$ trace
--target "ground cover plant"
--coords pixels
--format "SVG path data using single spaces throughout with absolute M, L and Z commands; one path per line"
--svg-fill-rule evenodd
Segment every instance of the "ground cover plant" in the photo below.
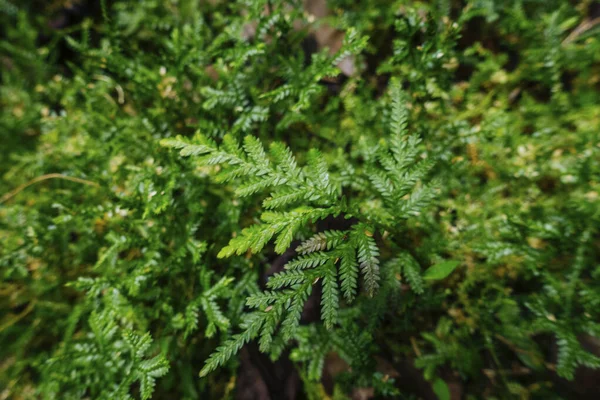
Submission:
M 272 0 L 0 1 L 0 399 L 365 399 L 594 398 L 600 390 L 600 39 L 600 3 L 595 1 L 543 0 L 329 0 Z

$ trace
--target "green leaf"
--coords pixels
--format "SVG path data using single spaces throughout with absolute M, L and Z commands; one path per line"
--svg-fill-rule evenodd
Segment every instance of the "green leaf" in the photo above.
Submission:
M 461 263 L 453 260 L 449 260 L 441 263 L 436 264 L 426 270 L 423 276 L 423 279 L 428 280 L 440 280 L 445 278 L 453 272 L 456 267 Z
M 450 390 L 444 380 L 437 378 L 434 382 L 432 386 L 432 388 L 439 400 L 450 400 L 451 398 Z

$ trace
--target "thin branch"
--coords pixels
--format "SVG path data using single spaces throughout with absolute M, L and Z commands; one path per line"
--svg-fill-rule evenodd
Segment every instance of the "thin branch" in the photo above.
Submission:
M 565 46 L 569 44 L 578 38 L 582 34 L 591 29 L 596 25 L 600 24 L 600 17 L 593 19 L 587 19 L 578 26 L 563 40 L 562 45 Z
M 37 177 L 26 183 L 7 193 L 0 198 L 0 204 L 1 204 L 9 200 L 28 187 L 32 185 L 46 180 L 53 179 L 61 179 L 69 181 L 88 185 L 98 187 L 100 186 L 97 183 L 83 179 L 64 175 L 56 173 L 52 173 Z
M 13 325 L 26 316 L 33 310 L 37 300 L 33 299 L 28 305 L 21 313 L 12 318 L 0 325 L 0 332 L 1 332 Z
M 410 340 L 411 344 L 415 353 L 418 357 L 421 357 L 421 352 L 419 348 L 415 338 L 412 336 L 411 335 Z

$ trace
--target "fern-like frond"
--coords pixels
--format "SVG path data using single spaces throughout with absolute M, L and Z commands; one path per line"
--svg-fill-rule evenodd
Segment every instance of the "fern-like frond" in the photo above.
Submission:
M 322 232 L 319 232 L 296 248 L 296 251 L 301 254 L 306 254 L 311 253 L 317 251 L 330 250 L 336 247 L 343 241 L 347 239 L 348 233 L 347 231 L 326 231 Z
M 351 302 L 355 299 L 358 284 L 359 266 L 356 257 L 356 249 L 350 245 L 344 245 L 340 250 L 339 254 L 340 260 L 339 273 L 341 284 L 341 289 L 347 302 Z
M 236 188 L 236 194 L 242 198 L 270 188 L 273 192 L 270 199 L 265 200 L 265 207 L 274 209 L 283 207 L 299 200 L 312 201 L 317 201 L 323 204 L 332 204 L 336 188 L 331 179 L 327 164 L 319 151 L 314 149 L 307 153 L 307 166 L 299 168 L 296 161 L 288 147 L 280 143 L 271 144 L 268 155 L 259 139 L 252 136 L 246 136 L 243 142 L 242 151 L 231 135 L 225 135 L 221 146 L 200 134 L 196 134 L 191 141 L 182 137 L 161 140 L 161 144 L 166 147 L 179 149 L 182 156 L 202 155 L 196 160 L 203 165 L 223 164 L 225 168 L 214 176 L 219 182 L 228 182 L 238 179 L 242 180 Z
M 242 327 L 244 331 L 233 336 L 222 345 L 217 348 L 206 361 L 204 366 L 200 372 L 200 377 L 205 376 L 212 371 L 226 362 L 235 354 L 240 350 L 242 346 L 257 336 L 265 320 L 264 314 L 260 313 L 252 313 L 247 319 Z
M 304 305 L 312 291 L 312 282 L 307 281 L 301 285 L 296 291 L 293 296 L 285 318 L 282 322 L 281 327 L 282 325 L 281 334 L 286 341 L 292 338 L 299 324 Z
M 408 253 L 404 252 L 398 257 L 397 261 L 402 267 L 402 272 L 405 278 L 408 282 L 415 293 L 420 294 L 424 293 L 424 284 L 422 276 L 421 277 L 420 267 L 416 260 Z
M 359 266 L 363 276 L 366 290 L 369 296 L 373 296 L 379 287 L 379 250 L 373 238 L 373 229 L 362 224 L 357 224 L 353 229 L 353 240 L 356 241 Z
M 407 96 L 402 90 L 400 83 L 396 80 L 391 82 L 390 93 L 392 101 L 391 118 L 391 122 L 390 127 L 393 135 L 397 138 L 401 138 L 406 135 L 407 131 L 408 112 L 406 106 L 407 100 Z M 397 162 L 401 157 L 396 156 L 396 153 L 401 150 L 401 147 L 396 144 L 393 149 Z
M 285 265 L 285 269 L 290 270 L 303 269 L 314 268 L 324 264 L 332 258 L 332 254 L 323 252 L 317 252 L 309 254 L 300 256 L 289 262 Z
M 325 325 L 328 329 L 332 328 L 337 319 L 337 313 L 339 306 L 339 295 L 336 266 L 330 261 L 325 267 L 324 271 L 321 304 L 322 309 L 321 314 L 322 318 L 325 323 Z
M 423 209 L 424 209 L 432 202 L 436 195 L 436 189 L 437 185 L 435 183 L 424 186 L 418 188 L 410 194 L 410 197 L 400 205 L 400 214 L 404 218 L 408 218 L 412 216 L 418 216 Z
M 290 286 L 304 282 L 307 278 L 307 275 L 301 270 L 295 270 L 291 271 L 288 271 L 277 273 L 270 277 L 267 283 L 267 287 L 271 289 L 279 289 L 286 286 Z

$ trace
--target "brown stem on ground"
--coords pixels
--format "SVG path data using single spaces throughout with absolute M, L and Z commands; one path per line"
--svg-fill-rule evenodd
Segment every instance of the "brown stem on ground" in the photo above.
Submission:
M 69 181 L 88 185 L 98 187 L 100 186 L 97 183 L 83 179 L 64 175 L 56 173 L 52 173 L 37 177 L 26 183 L 7 193 L 0 198 L 0 204 L 1 204 L 9 200 L 28 187 L 36 183 L 51 179 L 61 179 Z

